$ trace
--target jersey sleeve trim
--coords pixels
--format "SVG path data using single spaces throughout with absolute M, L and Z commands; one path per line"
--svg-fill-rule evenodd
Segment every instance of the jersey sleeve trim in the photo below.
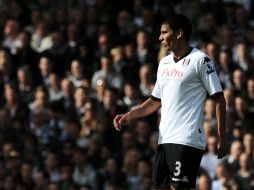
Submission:
M 220 97 L 224 95 L 223 92 L 223 91 L 219 92 L 218 92 L 211 95 L 210 97 L 215 100 Z
M 150 98 L 156 101 L 162 102 L 161 101 L 161 99 L 157 98 L 152 95 L 151 94 Z

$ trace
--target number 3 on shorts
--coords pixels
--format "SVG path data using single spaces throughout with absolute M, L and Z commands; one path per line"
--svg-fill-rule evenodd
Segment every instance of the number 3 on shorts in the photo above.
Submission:
M 174 174 L 175 176 L 179 176 L 181 172 L 181 162 L 180 161 L 176 161 L 175 165 L 175 169 Z

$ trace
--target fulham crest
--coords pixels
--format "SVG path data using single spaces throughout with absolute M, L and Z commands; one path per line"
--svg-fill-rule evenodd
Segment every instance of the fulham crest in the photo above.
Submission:
M 185 68 L 186 67 L 189 65 L 190 61 L 189 57 L 188 59 L 187 57 L 186 59 L 184 59 L 182 64 Z

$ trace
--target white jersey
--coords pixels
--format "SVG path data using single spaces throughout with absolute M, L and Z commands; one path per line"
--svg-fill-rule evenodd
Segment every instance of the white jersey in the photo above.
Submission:
M 161 119 L 159 127 L 159 137 L 158 142 L 159 144 L 168 143 L 173 143 L 186 145 L 205 150 L 206 142 L 205 132 L 203 127 L 204 107 L 204 102 L 207 94 L 212 95 L 219 92 L 222 92 L 222 88 L 215 70 L 213 61 L 203 52 L 195 48 L 193 48 L 191 52 L 183 58 L 177 62 L 173 60 L 173 53 L 161 59 L 158 69 L 157 76 L 157 80 L 153 91 L 152 96 L 161 100 Z

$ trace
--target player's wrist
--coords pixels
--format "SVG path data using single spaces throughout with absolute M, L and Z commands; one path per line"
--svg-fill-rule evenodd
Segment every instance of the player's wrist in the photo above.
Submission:
M 126 116 L 130 117 L 128 116 L 130 116 L 130 112 L 126 112 L 125 115 Z
M 125 113 L 124 115 L 126 122 L 129 122 L 131 120 L 131 116 L 130 112 Z

